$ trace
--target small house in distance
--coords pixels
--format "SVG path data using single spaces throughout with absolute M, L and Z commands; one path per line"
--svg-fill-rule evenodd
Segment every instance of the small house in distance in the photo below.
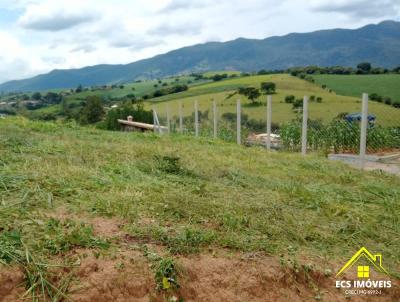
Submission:
M 118 123 L 121 125 L 121 129 L 122 131 L 131 132 L 151 132 L 149 131 L 165 132 L 167 131 L 167 127 L 150 124 L 145 123 L 137 122 L 134 121 L 132 116 L 128 116 L 126 121 L 124 120 L 118 119 Z

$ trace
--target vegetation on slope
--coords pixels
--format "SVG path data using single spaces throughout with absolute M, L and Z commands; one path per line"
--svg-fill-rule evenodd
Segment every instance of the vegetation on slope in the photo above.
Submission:
M 309 256 L 341 258 L 343 250 L 356 249 L 361 246 L 369 246 L 384 253 L 387 267 L 394 271 L 399 265 L 399 243 L 394 239 L 400 231 L 399 214 L 400 183 L 398 177 L 377 173 L 365 173 L 313 156 L 303 158 L 296 154 L 267 153 L 264 149 L 239 147 L 231 144 L 205 139 L 196 142 L 191 138 L 182 136 L 160 137 L 153 134 L 112 133 L 69 125 L 35 122 L 19 118 L 0 119 L 0 178 L 1 206 L 0 235 L 7 240 L 7 234 L 17 234 L 29 250 L 45 259 L 53 254 L 62 255 L 75 246 L 90 248 L 104 248 L 107 244 L 100 238 L 95 238 L 89 229 L 74 229 L 73 222 L 66 224 L 55 221 L 47 215 L 59 207 L 66 207 L 77 215 L 117 217 L 125 220 L 124 230 L 134 238 L 165 245 L 172 254 L 196 253 L 207 247 L 217 247 L 241 251 L 261 251 L 274 255 L 284 252 L 290 246 Z M 2 262 L 7 261 L 2 245 L 0 255 Z
M 236 99 L 240 98 L 243 104 L 242 109 L 244 114 L 247 114 L 251 118 L 258 120 L 265 121 L 266 117 L 265 106 L 266 96 L 262 95 L 256 100 L 260 106 L 252 106 L 247 98 L 239 95 L 230 98 L 231 94 L 241 87 L 255 87 L 259 88 L 262 82 L 272 82 L 276 84 L 276 92 L 273 96 L 273 112 L 272 119 L 274 123 L 279 123 L 288 122 L 296 118 L 298 112 L 293 109 L 293 105 L 285 101 L 286 97 L 293 96 L 297 99 L 301 99 L 306 95 L 312 97 L 321 98 L 321 102 L 312 102 L 309 106 L 309 117 L 313 120 L 320 120 L 325 123 L 329 122 L 340 114 L 347 113 L 356 113 L 361 111 L 361 93 L 354 97 L 338 95 L 334 92 L 328 89 L 324 89 L 313 83 L 285 74 L 275 74 L 271 75 L 264 75 L 240 77 L 217 82 L 207 83 L 190 88 L 188 91 L 177 94 L 160 97 L 150 100 L 155 103 L 159 114 L 165 118 L 167 103 L 170 109 L 171 114 L 177 116 L 179 102 L 183 103 L 183 111 L 186 116 L 192 115 L 194 108 L 194 101 L 199 100 L 199 111 L 212 111 L 212 100 L 216 101 L 218 105 L 218 113 L 221 117 L 224 113 L 236 113 Z M 400 109 L 389 106 L 383 103 L 371 102 L 369 106 L 370 113 L 376 115 L 378 124 L 390 126 L 398 126 L 400 119 Z M 378 75 L 384 77 L 399 77 L 396 75 Z M 391 91 L 396 91 L 397 88 L 393 86 Z M 341 76 L 345 78 L 349 76 Z M 363 92 L 371 92 L 367 90 Z
M 338 94 L 342 95 L 358 97 L 364 92 L 368 92 L 370 94 L 375 93 L 384 97 L 390 97 L 394 101 L 400 101 L 400 75 L 392 74 L 386 75 L 312 75 L 318 85 L 324 85 L 333 90 Z

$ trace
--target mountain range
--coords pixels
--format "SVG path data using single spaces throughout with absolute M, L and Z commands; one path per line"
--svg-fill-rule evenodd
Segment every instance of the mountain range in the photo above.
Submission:
M 140 79 L 163 77 L 193 72 L 200 72 L 214 70 L 225 70 L 256 71 L 262 69 L 286 69 L 291 67 L 312 65 L 325 66 L 344 66 L 353 67 L 365 60 L 375 66 L 390 68 L 400 66 L 400 22 L 392 21 L 385 21 L 378 24 L 371 24 L 358 29 L 340 29 L 322 30 L 309 33 L 293 33 L 283 36 L 270 37 L 262 40 L 240 38 L 226 42 L 210 42 L 182 48 L 149 58 L 124 65 L 98 65 L 76 69 L 54 70 L 46 74 L 39 75 L 32 78 L 7 82 L 0 85 L 0 91 L 4 92 L 17 91 L 34 91 L 61 88 L 76 88 L 79 84 L 86 86 L 112 84 L 131 82 Z

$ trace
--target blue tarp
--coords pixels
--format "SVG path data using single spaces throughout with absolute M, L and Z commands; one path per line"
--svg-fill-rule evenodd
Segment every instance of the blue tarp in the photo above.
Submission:
M 362 114 L 360 113 L 352 113 L 354 114 L 350 114 L 346 115 L 344 119 L 348 121 L 349 122 L 353 122 L 357 121 L 360 122 L 362 118 Z M 376 118 L 376 116 L 374 115 L 368 115 L 367 119 L 369 123 L 370 122 L 375 122 Z

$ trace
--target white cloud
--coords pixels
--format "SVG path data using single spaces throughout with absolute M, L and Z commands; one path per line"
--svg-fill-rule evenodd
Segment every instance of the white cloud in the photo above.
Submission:
M 317 0 L 319 1 L 311 1 L 312 6 L 315 11 L 330 13 L 339 13 L 350 17 L 361 18 L 370 18 L 391 17 L 395 17 L 399 14 L 400 10 L 400 2 L 397 0 L 382 0 L 378 1 L 362 0 L 354 0 L 350 1 L 346 0 L 339 0 L 323 1 Z
M 19 18 L 18 23 L 21 26 L 27 29 L 42 31 L 58 31 L 68 29 L 84 23 L 88 23 L 96 20 L 96 12 L 92 10 L 85 10 L 84 7 L 66 6 L 60 5 L 56 2 L 42 2 L 44 3 L 39 3 L 28 5 L 23 15 Z
M 177 24 L 163 23 L 154 28 L 149 31 L 149 34 L 159 36 L 180 35 L 197 35 L 201 33 L 202 27 L 201 23 L 195 22 L 191 21 L 193 22 L 187 23 Z
M 211 3 L 210 2 L 206 0 L 194 0 L 190 1 L 184 0 L 172 0 L 160 11 L 163 12 L 170 12 L 178 10 L 184 10 L 201 8 L 206 6 Z
M 305 32 L 314 30 L 338 27 L 355 28 L 370 22 L 376 22 L 388 18 L 399 18 L 399 1 L 382 0 L 378 1 L 356 0 L 352 1 L 336 0 L 222 0 L 218 1 L 204 0 L 112 0 L 0 0 L 0 20 L 3 12 L 12 10 L 19 15 L 10 23 L 10 15 L 4 16 L 8 23 L 0 33 L 0 82 L 22 78 L 54 69 L 76 68 L 96 64 L 119 64 L 128 63 L 185 46 L 201 43 L 212 40 L 225 41 L 239 37 L 258 38 L 295 32 Z
M 46 70 L 46 66 L 45 65 L 40 58 L 37 58 L 26 48 L 11 34 L 6 32 L 0 31 L 0 44 L 2 50 L 0 56 L 0 82 L 16 78 L 26 77 L 31 76 L 39 72 Z

